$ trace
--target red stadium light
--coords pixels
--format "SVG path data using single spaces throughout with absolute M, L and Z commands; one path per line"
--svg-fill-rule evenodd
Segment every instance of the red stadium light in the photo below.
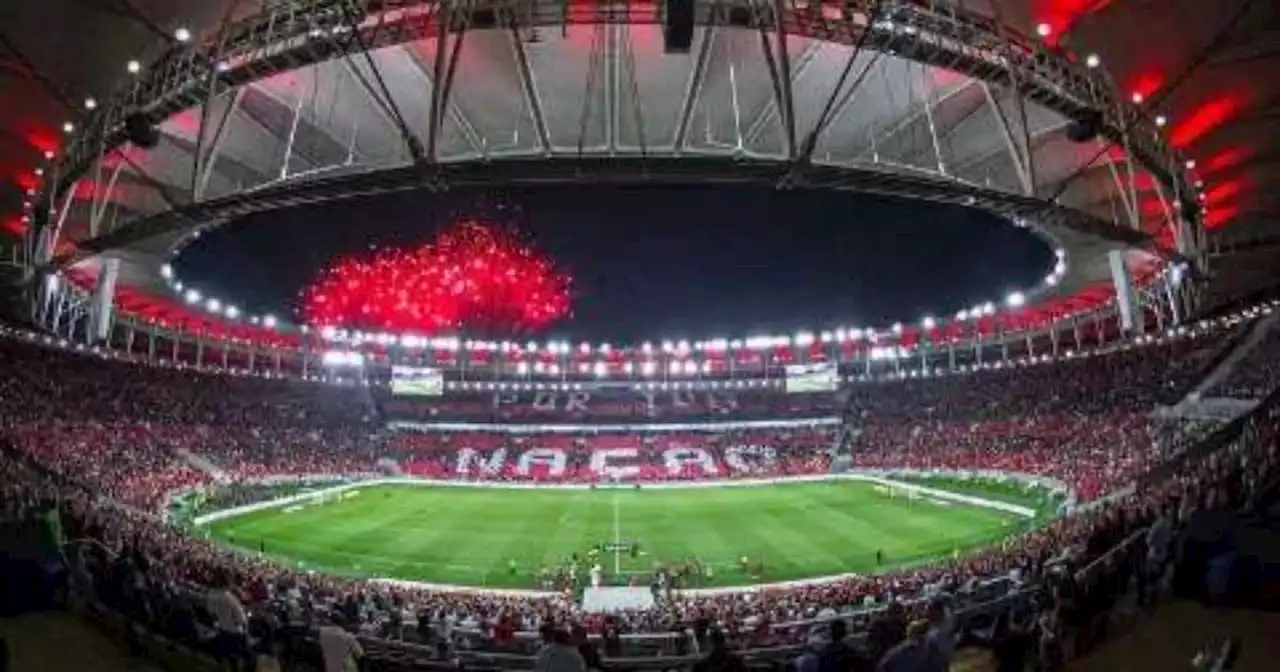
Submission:
M 468 219 L 457 221 L 430 242 L 413 249 L 386 250 L 363 258 L 345 258 L 321 272 L 316 280 L 302 291 L 300 312 L 305 322 L 313 326 L 427 334 L 446 332 L 525 333 L 540 330 L 569 314 L 571 280 L 549 258 L 520 239 L 512 229 L 486 222 Z

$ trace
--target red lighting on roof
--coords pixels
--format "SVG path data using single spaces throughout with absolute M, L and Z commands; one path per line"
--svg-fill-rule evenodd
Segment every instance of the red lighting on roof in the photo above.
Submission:
M 1176 123 L 1170 135 L 1171 142 L 1176 147 L 1185 148 L 1219 127 L 1237 113 L 1243 105 L 1242 99 L 1235 95 L 1224 95 L 1202 105 Z
M 1200 172 L 1207 174 L 1230 169 L 1243 163 L 1252 156 L 1253 150 L 1241 146 L 1224 150 L 1200 162 Z
M 1141 100 L 1146 101 L 1150 99 L 1156 92 L 1160 90 L 1164 83 L 1164 77 L 1157 73 L 1145 73 L 1136 77 L 1129 89 L 1135 101 Z
M 426 334 L 453 331 L 518 333 L 536 331 L 570 314 L 570 278 L 556 268 L 551 260 L 520 239 L 513 230 L 483 221 L 459 220 L 429 243 L 413 249 L 381 251 L 367 257 L 342 259 L 319 275 L 318 279 L 301 292 L 301 314 L 309 325 Z

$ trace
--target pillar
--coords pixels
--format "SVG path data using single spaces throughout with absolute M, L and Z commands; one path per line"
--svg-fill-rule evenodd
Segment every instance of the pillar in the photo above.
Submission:
M 1135 290 L 1131 271 L 1126 259 L 1126 250 L 1112 250 L 1108 254 L 1117 300 L 1117 310 L 1122 333 L 1133 336 L 1141 335 L 1144 330 L 1144 322 L 1139 298 Z
M 119 272 L 120 260 L 115 258 L 105 258 L 102 262 L 91 300 L 89 316 L 87 340 L 93 343 L 103 342 L 109 340 L 113 311 L 115 290 Z

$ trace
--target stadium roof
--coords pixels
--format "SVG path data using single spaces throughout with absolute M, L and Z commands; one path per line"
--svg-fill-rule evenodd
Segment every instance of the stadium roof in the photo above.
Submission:
M 1149 117 L 1166 129 L 1168 142 L 1196 161 L 1196 176 L 1205 180 L 1206 226 L 1221 241 L 1263 241 L 1241 247 L 1252 261 L 1270 246 L 1280 164 L 1280 81 L 1272 75 L 1280 56 L 1280 18 L 1274 3 L 1258 0 L 1144 2 L 1137 0 L 992 0 L 961 3 L 964 8 L 1080 55 L 1096 54 L 1100 64 Z M 440 155 L 471 159 L 582 143 L 630 142 L 679 134 L 729 156 L 766 156 L 783 151 L 783 138 L 759 34 L 728 31 L 707 49 L 703 88 L 690 115 L 679 114 L 691 61 L 668 71 L 657 26 L 638 26 L 624 33 L 581 28 L 519 32 L 520 49 L 503 30 L 475 31 L 464 44 L 451 109 L 444 112 L 438 139 Z M 35 171 L 68 142 L 62 126 L 129 80 L 131 61 L 144 68 L 172 48 L 181 29 L 197 40 L 214 39 L 221 25 L 281 3 L 231 0 L 48 0 L 15 4 L 0 21 L 0 87 L 0 225 L 14 233 L 24 230 L 22 200 L 42 183 Z M 393 166 L 416 150 L 404 140 L 403 116 L 410 134 L 425 138 L 437 58 L 425 39 L 380 48 L 371 60 L 338 58 L 269 75 L 226 95 L 206 114 L 226 117 L 226 143 L 203 184 L 215 196 L 269 186 L 277 170 L 295 177 L 313 171 L 341 173 L 342 156 Z M 816 148 L 815 163 L 889 154 L 890 162 L 929 171 L 935 161 L 970 183 L 1007 186 L 1020 172 L 998 148 L 1006 141 L 997 125 L 1008 96 L 967 77 L 888 53 L 875 62 L 865 53 L 857 63 L 867 82 Z M 161 123 L 162 141 L 157 150 L 128 156 L 133 201 L 121 209 L 137 214 L 166 209 L 152 178 L 169 185 L 191 185 L 191 167 L 174 158 L 198 144 L 201 111 L 197 106 Z M 821 107 L 851 48 L 794 36 L 789 46 L 799 127 Z M 127 309 L 167 312 L 158 271 L 166 253 L 192 231 L 181 226 L 135 244 L 121 255 L 127 263 L 119 300 Z M 1026 126 L 1044 171 L 1037 186 L 1068 179 L 1093 149 L 1061 141 L 1066 119 L 1045 107 L 1029 105 Z M 1069 222 L 1046 222 L 1042 228 L 1083 260 L 1056 290 L 1064 296 L 1107 284 L 1100 252 L 1117 244 Z M 1084 211 L 1113 210 L 1115 198 L 1088 190 L 1092 177 L 1062 196 Z M 530 109 L 523 82 L 508 78 L 523 57 L 537 86 L 537 113 Z M 605 123 L 602 111 L 642 106 L 646 118 Z M 388 92 L 397 110 L 379 102 L 377 90 Z M 89 239 L 88 231 L 69 231 L 71 239 Z M 592 84 L 594 72 L 615 85 Z M 793 10 L 808 4 L 783 0 Z

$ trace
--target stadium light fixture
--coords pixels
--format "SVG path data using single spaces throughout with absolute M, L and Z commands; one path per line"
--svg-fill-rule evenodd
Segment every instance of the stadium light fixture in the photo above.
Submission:
M 201 299 L 201 294 L 197 290 L 193 289 L 189 289 L 185 291 L 184 297 L 187 303 L 192 304 L 198 303 Z
M 191 33 L 186 27 L 180 27 L 175 30 L 174 35 L 175 40 L 181 43 L 187 43 L 192 37 Z
M 33 171 L 36 176 L 43 176 L 44 172 L 43 168 L 37 167 Z
M 209 298 L 206 303 L 206 309 L 211 312 L 215 313 L 219 313 L 222 308 L 221 302 L 215 298 Z
M 167 263 L 162 265 L 160 269 L 160 273 L 163 278 L 167 280 L 173 278 L 173 270 L 170 264 Z
M 225 314 L 228 318 L 235 319 L 239 318 L 240 312 L 237 306 L 232 305 L 228 305 L 225 310 Z
M 651 361 L 644 361 L 641 367 L 642 373 L 646 377 L 654 375 L 656 370 L 656 366 L 655 362 Z
M 921 322 L 923 328 L 927 330 L 933 330 L 936 326 L 936 320 L 931 316 L 925 316 Z
M 1157 115 L 1154 120 L 1157 127 L 1165 127 L 1168 121 L 1167 118 L 1163 115 Z
M 903 326 L 900 322 L 896 322 L 892 325 L 891 330 L 894 335 L 901 335 L 903 332 Z
M 64 133 L 69 134 L 74 132 L 75 128 L 74 124 L 69 121 L 63 124 L 62 129 Z
M 1053 30 L 1051 25 L 1045 22 L 1042 22 L 1036 25 L 1036 34 L 1043 38 L 1048 37 L 1052 34 Z
M 596 361 L 593 367 L 594 375 L 598 378 L 604 378 L 607 374 L 607 368 L 605 363 L 601 361 Z
M 1100 57 L 1096 54 L 1089 54 L 1086 58 L 1086 66 L 1090 68 L 1096 68 L 1100 66 L 1101 62 Z
M 1134 92 L 1131 97 L 1132 104 L 1138 105 L 1142 104 L 1145 99 L 1144 95 L 1140 92 Z
M 1186 161 L 1185 166 L 1188 170 L 1192 170 L 1196 168 L 1197 163 L 1194 159 L 1190 159 Z
M 50 161 L 54 159 L 56 155 L 53 150 L 46 150 L 43 154 L 44 158 Z
M 1012 308 L 1016 308 L 1025 305 L 1026 298 L 1022 291 L 1014 291 L 1007 295 L 1006 300 L 1006 305 Z
M 141 69 L 141 65 L 139 61 L 135 60 L 129 60 L 126 65 L 126 70 L 131 74 L 138 74 Z
M 89 97 L 85 99 L 84 104 L 85 109 L 91 111 L 97 108 L 97 100 L 93 97 Z
M 981 314 L 989 316 L 994 315 L 995 311 L 995 306 L 993 302 L 987 301 L 981 308 Z
M 276 327 L 277 323 L 277 318 L 272 315 L 267 315 L 262 318 L 263 325 L 267 328 L 271 329 Z M 304 325 L 303 329 L 305 332 L 306 328 Z

